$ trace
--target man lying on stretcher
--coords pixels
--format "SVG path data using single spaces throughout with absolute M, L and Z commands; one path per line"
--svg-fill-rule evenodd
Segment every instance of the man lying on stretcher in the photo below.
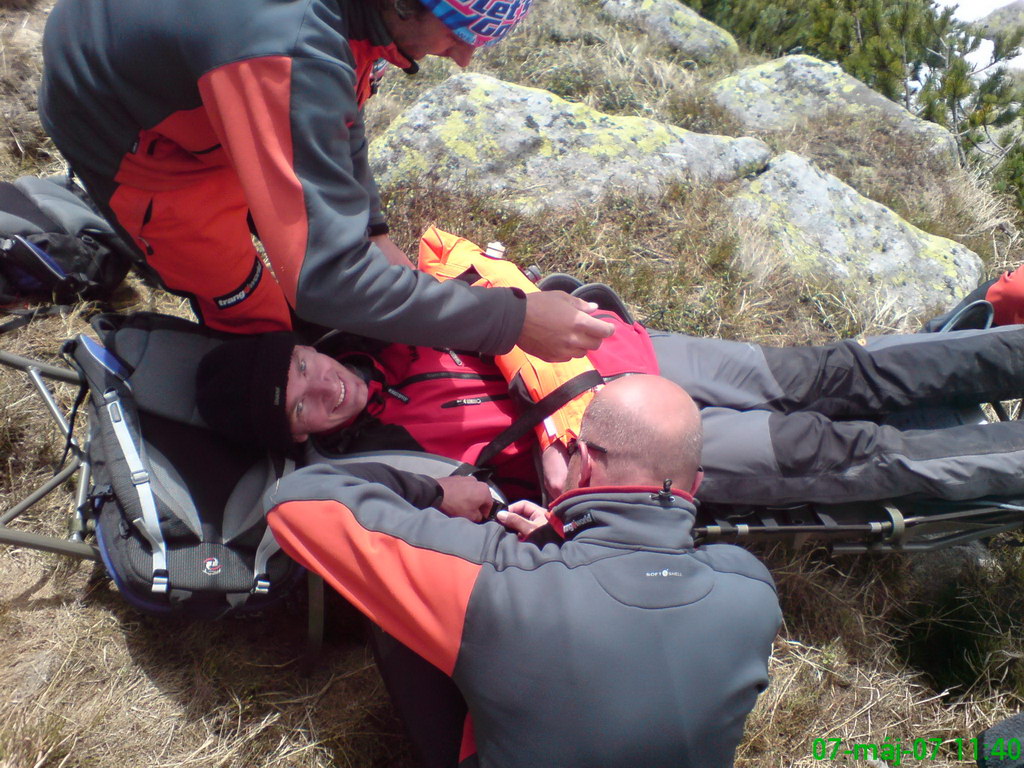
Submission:
M 285 449 L 312 436 L 322 454 L 388 449 L 420 450 L 494 468 L 494 480 L 510 498 L 535 498 L 540 488 L 533 458 L 538 447 L 543 451 L 544 481 L 551 495 L 560 492 L 567 450 L 591 393 L 572 390 L 629 373 L 659 373 L 685 388 L 701 408 L 705 434 L 704 479 L 698 498 L 721 503 L 834 502 L 919 496 L 957 499 L 1024 494 L 1024 422 L 1010 422 L 902 432 L 873 419 L 916 404 L 963 405 L 1019 396 L 1024 379 L 1024 326 L 851 340 L 820 347 L 775 348 L 647 330 L 631 321 L 621 303 L 608 291 L 597 315 L 616 324 L 615 334 L 585 360 L 549 365 L 516 351 L 492 360 L 459 351 L 334 338 L 342 346 L 305 347 L 289 334 L 253 337 L 224 345 L 205 359 L 199 373 L 200 409 L 207 423 L 237 441 Z M 537 290 L 508 262 L 487 258 L 474 244 L 432 229 L 422 241 L 420 266 L 441 279 L 456 278 L 488 285 L 519 284 L 525 290 Z M 521 421 L 525 412 L 537 426 L 498 450 L 488 444 Z M 549 415 L 535 403 L 551 404 L 550 392 L 564 394 L 569 401 Z M 580 296 L 600 295 L 598 288 L 582 287 Z

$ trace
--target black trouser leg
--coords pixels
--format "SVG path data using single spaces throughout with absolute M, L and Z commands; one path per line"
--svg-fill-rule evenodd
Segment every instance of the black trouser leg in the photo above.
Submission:
M 951 427 L 944 429 L 904 431 L 867 421 L 834 421 L 819 413 L 808 411 L 791 414 L 710 408 L 702 412 L 705 429 L 705 448 L 702 459 L 706 475 L 698 496 L 702 500 L 723 503 L 784 504 L 808 501 L 830 503 L 916 496 L 960 500 L 992 495 L 1024 495 L 1024 421 Z
M 467 709 L 465 701 L 451 678 L 376 626 L 371 624 L 370 641 L 377 665 L 390 697 L 404 724 L 424 768 L 453 768 L 457 767 Z

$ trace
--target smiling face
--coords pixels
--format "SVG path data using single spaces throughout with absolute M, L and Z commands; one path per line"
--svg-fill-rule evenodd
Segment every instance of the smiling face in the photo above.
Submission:
M 332 431 L 347 423 L 365 408 L 368 398 L 368 389 L 363 379 L 350 369 L 328 356 L 320 353 L 308 346 L 296 346 L 291 359 L 285 400 L 292 436 L 298 443 L 306 440 L 309 435 Z

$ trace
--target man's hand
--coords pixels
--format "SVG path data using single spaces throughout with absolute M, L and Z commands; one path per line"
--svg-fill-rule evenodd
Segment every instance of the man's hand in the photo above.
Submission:
M 614 328 L 611 324 L 590 316 L 597 308 L 595 305 L 561 291 L 542 291 L 527 294 L 527 311 L 517 345 L 524 351 L 548 362 L 560 362 L 584 356 L 588 350 L 597 349 L 603 339 L 613 334 Z
M 493 500 L 488 485 L 468 476 L 450 476 L 436 479 L 443 491 L 444 497 L 440 506 L 441 511 L 450 517 L 462 517 L 475 522 L 481 522 L 489 516 L 493 504 Z
M 511 504 L 508 509 L 499 511 L 496 516 L 498 521 L 509 530 L 518 534 L 520 540 L 524 540 L 537 529 L 547 524 L 547 511 L 542 507 L 532 502 L 523 500 Z
M 378 235 L 370 238 L 370 241 L 381 250 L 391 265 L 397 265 L 410 268 L 415 270 L 415 266 L 405 253 L 394 243 L 388 235 Z

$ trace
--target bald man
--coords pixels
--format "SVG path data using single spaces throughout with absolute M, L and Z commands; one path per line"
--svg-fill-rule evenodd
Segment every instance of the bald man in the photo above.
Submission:
M 748 552 L 730 545 L 693 546 L 693 493 L 700 481 L 701 418 L 684 390 L 660 377 L 636 376 L 613 381 L 594 398 L 584 417 L 580 437 L 570 449 L 567 492 L 553 502 L 549 516 L 562 541 L 540 547 L 521 543 L 498 523 L 477 524 L 430 509 L 421 512 L 404 497 L 414 492 L 409 477 L 377 465 L 339 470 L 316 464 L 284 478 L 265 500 L 270 525 L 282 547 L 301 564 L 320 575 L 377 625 L 453 679 L 471 715 L 457 756 L 453 748 L 450 764 L 534 768 L 568 766 L 706 768 L 731 766 L 746 716 L 768 682 L 767 663 L 781 617 L 772 579 L 762 564 Z M 526 520 L 522 507 L 504 518 Z M 649 403 L 663 404 L 655 418 Z
M 700 413 L 690 396 L 679 386 L 659 376 L 639 375 L 620 379 L 608 385 L 593 401 L 581 429 L 581 436 L 572 447 L 565 490 L 594 486 L 660 486 L 667 478 L 695 493 L 703 477 L 700 462 L 702 431 Z M 520 501 L 496 516 L 502 524 L 526 538 L 548 521 L 548 510 L 528 501 Z M 651 408 L 651 403 L 658 403 L 658 408 Z

